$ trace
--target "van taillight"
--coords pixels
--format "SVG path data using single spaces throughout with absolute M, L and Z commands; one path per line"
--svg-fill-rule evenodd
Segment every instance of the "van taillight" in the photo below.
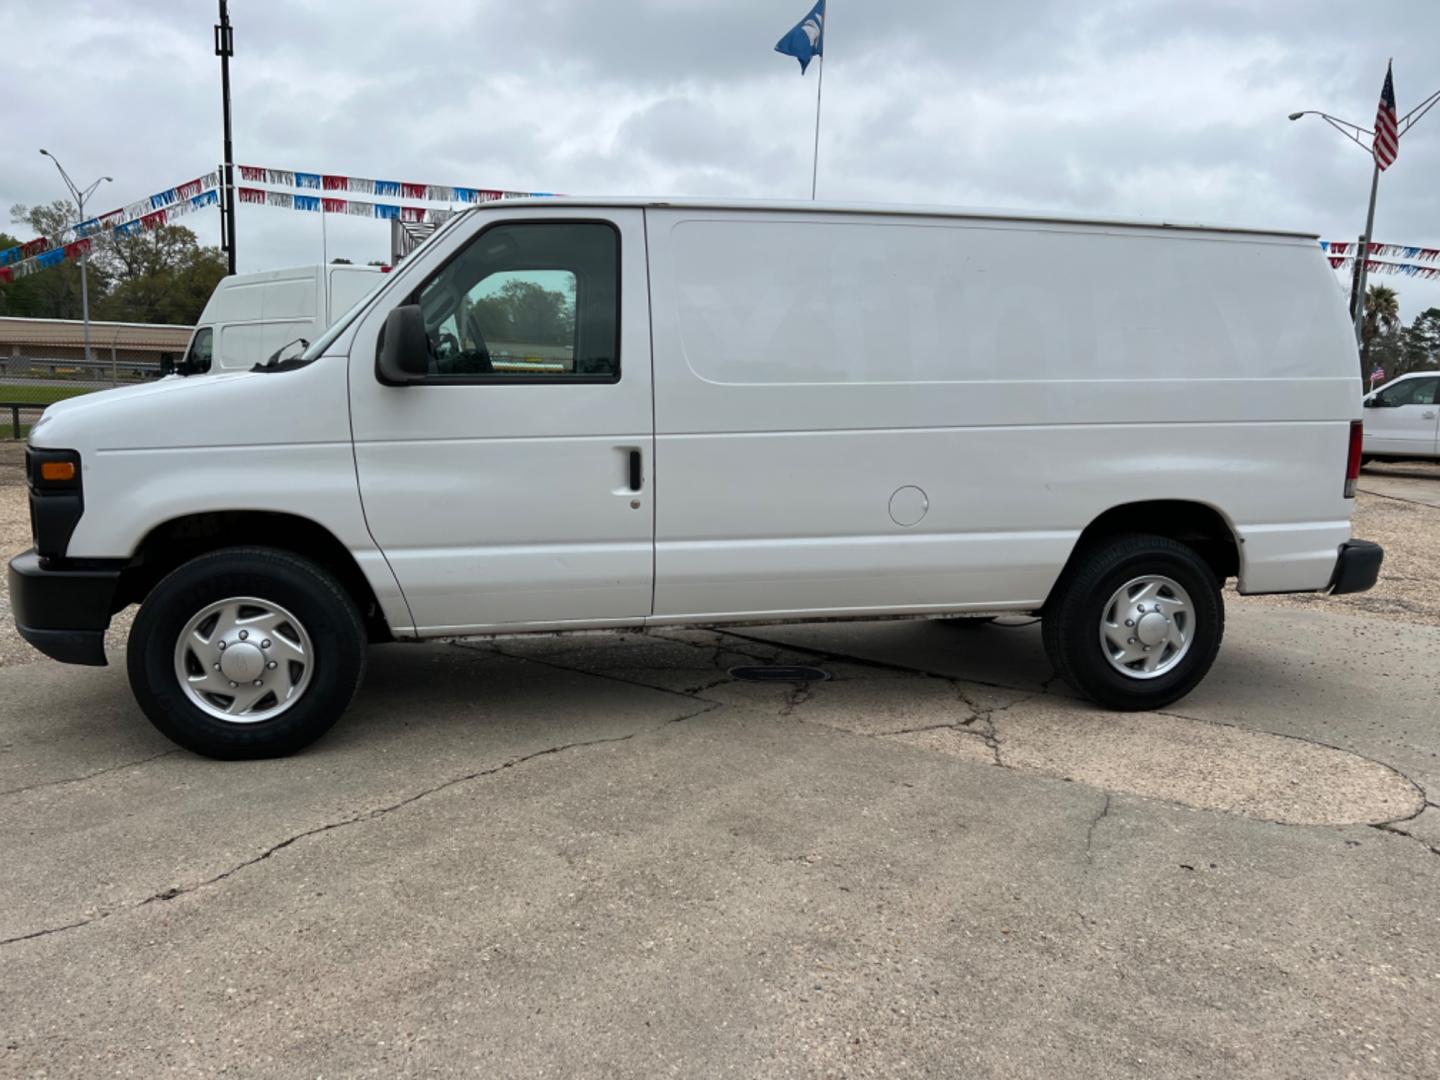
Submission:
M 1361 466 L 1363 443 L 1363 423 L 1359 421 L 1352 421 L 1350 426 L 1349 441 L 1349 448 L 1344 489 L 1344 498 L 1354 498 Z

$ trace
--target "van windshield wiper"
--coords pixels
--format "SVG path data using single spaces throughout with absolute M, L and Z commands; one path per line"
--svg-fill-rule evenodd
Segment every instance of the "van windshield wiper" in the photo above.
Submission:
M 257 364 L 250 370 L 260 372 L 273 372 L 291 370 L 297 367 L 305 366 L 305 362 L 301 358 L 305 349 L 309 347 L 309 342 L 303 338 L 297 338 L 283 345 L 268 357 L 266 362 Z M 301 352 L 284 360 L 280 359 L 282 354 L 288 349 L 297 344 L 301 346 Z

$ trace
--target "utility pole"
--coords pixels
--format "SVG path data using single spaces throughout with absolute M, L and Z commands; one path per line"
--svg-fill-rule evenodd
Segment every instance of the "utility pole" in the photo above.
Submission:
M 232 136 L 229 61 L 233 54 L 233 32 L 228 13 L 228 0 L 219 0 L 219 22 L 215 27 L 215 52 L 221 61 L 223 125 L 224 134 L 222 198 L 221 202 L 222 248 L 227 256 L 228 274 L 236 274 L 236 232 L 234 170 Z

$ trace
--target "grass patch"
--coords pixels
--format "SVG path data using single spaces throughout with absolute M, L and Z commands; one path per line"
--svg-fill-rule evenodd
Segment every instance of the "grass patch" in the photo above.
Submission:
M 33 385 L 0 384 L 0 402 L 9 402 L 44 406 L 66 399 L 92 392 L 98 388 Z

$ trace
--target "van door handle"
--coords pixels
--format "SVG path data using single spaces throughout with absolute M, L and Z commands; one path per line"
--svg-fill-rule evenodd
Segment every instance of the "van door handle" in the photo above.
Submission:
M 1435 419 L 1437 415 L 1436 411 L 1432 409 L 1433 410 L 1428 410 L 1422 413 L 1422 419 Z
M 629 489 L 632 493 L 641 491 L 643 486 L 643 468 L 641 452 L 636 448 L 629 451 Z

